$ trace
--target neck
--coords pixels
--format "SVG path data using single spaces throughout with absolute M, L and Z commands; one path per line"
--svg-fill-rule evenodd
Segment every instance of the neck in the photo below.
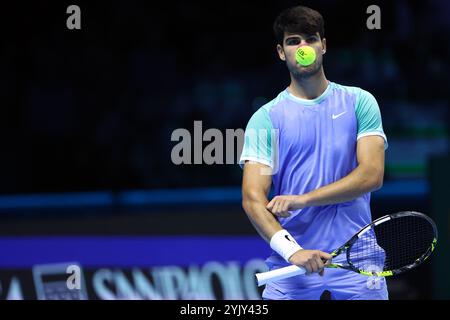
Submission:
M 316 98 L 320 96 L 326 89 L 328 85 L 328 81 L 324 74 L 323 67 L 317 74 L 310 77 L 302 79 L 298 79 L 294 78 L 291 73 L 291 82 L 288 88 L 289 92 L 295 96 L 304 99 L 311 100 Z

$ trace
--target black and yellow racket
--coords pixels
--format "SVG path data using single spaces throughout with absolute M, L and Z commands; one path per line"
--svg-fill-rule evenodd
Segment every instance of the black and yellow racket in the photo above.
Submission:
M 436 226 L 432 219 L 422 213 L 411 211 L 406 211 L 380 217 L 361 229 L 343 245 L 331 253 L 334 258 L 342 254 L 346 254 L 346 263 L 332 263 L 326 267 L 331 268 L 341 268 L 353 271 L 363 275 L 383 277 L 397 275 L 412 269 L 424 262 L 431 254 L 436 246 L 438 235 Z M 306 273 L 305 269 L 295 265 L 289 266 L 266 272 L 256 274 L 258 286 L 278 280 Z

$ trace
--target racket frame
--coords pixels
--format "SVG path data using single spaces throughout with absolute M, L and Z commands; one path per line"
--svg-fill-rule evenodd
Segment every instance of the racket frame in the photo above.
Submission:
M 403 211 L 381 217 L 375 220 L 361 229 L 343 245 L 331 253 L 333 258 L 345 252 L 346 256 L 347 265 L 339 263 L 330 264 L 326 267 L 333 268 L 338 268 L 350 270 L 366 276 L 372 276 L 383 277 L 396 275 L 410 270 L 416 267 L 426 260 L 431 254 L 433 252 L 437 242 L 438 234 L 437 228 L 433 220 L 424 214 L 419 212 L 411 211 Z M 434 238 L 428 249 L 420 257 L 410 264 L 394 270 L 378 271 L 369 271 L 356 268 L 352 263 L 350 259 L 350 250 L 354 243 L 365 233 L 374 227 L 390 220 L 400 218 L 407 216 L 414 216 L 422 218 L 428 221 L 433 228 Z

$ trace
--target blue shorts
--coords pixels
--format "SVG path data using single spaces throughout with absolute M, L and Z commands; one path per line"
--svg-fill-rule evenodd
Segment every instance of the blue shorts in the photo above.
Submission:
M 324 291 L 327 290 L 331 293 L 331 299 L 336 300 L 388 300 L 388 293 L 386 281 L 383 277 L 370 277 L 359 274 L 355 272 L 342 269 L 338 269 L 326 268 L 323 278 L 316 273 L 309 275 L 301 275 L 280 280 L 267 284 L 261 297 L 266 300 L 319 300 Z

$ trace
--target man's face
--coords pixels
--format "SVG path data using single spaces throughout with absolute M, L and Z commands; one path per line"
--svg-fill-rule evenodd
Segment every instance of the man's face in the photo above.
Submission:
M 286 62 L 289 72 L 297 79 L 304 79 L 312 76 L 318 73 L 322 66 L 322 57 L 326 50 L 326 39 L 321 39 L 319 33 L 310 35 L 300 34 L 294 34 L 284 33 L 283 45 L 277 45 L 277 49 L 280 59 Z M 314 63 L 306 67 L 301 65 L 296 62 L 295 55 L 298 48 L 305 45 L 308 45 L 314 49 L 316 53 L 316 59 Z

